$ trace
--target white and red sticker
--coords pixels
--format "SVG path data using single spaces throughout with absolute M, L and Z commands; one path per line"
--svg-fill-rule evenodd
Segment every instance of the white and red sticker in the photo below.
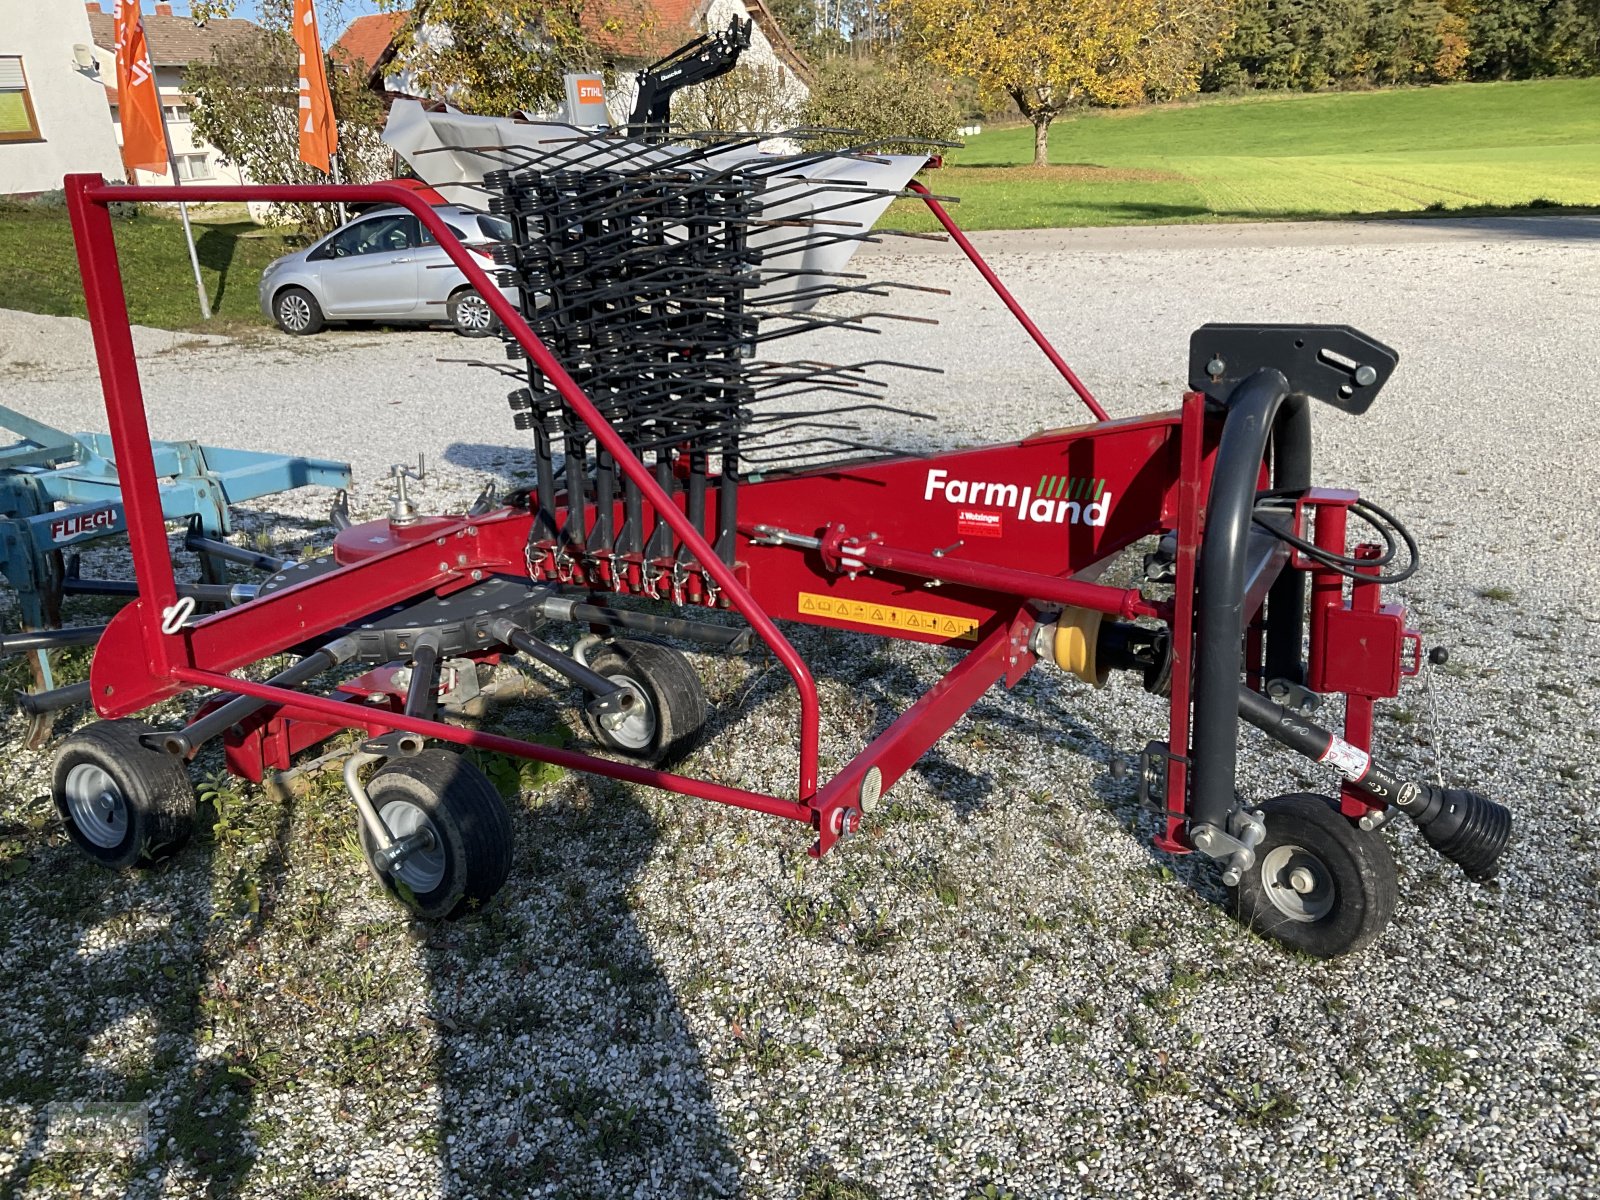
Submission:
M 1329 748 L 1318 760 L 1322 763 L 1334 766 L 1352 781 L 1359 782 L 1367 772 L 1371 764 L 1370 754 L 1333 735 Z
M 957 512 L 957 531 L 963 535 L 990 538 L 999 538 L 1003 537 L 1002 514 L 998 512 L 987 512 L 963 509 Z
M 49 534 L 52 542 L 61 543 L 95 531 L 109 528 L 117 524 L 118 510 L 114 505 L 103 509 L 77 513 L 71 516 L 57 519 L 50 523 Z

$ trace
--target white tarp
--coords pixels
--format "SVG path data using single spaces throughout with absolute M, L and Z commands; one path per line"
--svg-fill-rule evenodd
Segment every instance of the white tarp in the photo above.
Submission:
M 861 242 L 837 239 L 838 235 L 869 230 L 926 159 L 915 154 L 856 157 L 802 153 L 773 154 L 752 141 L 707 154 L 695 164 L 711 170 L 735 168 L 767 178 L 764 219 L 800 222 L 815 219 L 819 224 L 757 229 L 749 239 L 752 247 L 774 247 L 761 264 L 764 273 L 799 272 L 764 285 L 771 292 L 801 292 L 826 281 L 827 273 L 842 271 Z M 485 174 L 499 169 L 582 167 L 601 169 L 620 164 L 670 163 L 693 151 L 689 145 L 652 145 L 622 136 L 597 140 L 590 132 L 555 123 L 468 115 L 452 109 L 429 111 L 418 101 L 400 100 L 393 105 L 382 140 L 405 158 L 417 175 L 455 204 L 484 208 L 488 195 L 480 186 Z M 813 301 L 802 298 L 791 307 L 808 308 Z

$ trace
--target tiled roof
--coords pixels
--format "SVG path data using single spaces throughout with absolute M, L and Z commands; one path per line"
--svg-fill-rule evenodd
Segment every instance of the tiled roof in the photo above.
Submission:
M 701 31 L 709 0 L 587 0 L 581 17 L 599 49 L 609 58 L 635 63 L 652 61 L 674 50 Z M 391 42 L 411 13 L 399 12 L 362 16 L 351 23 L 334 47 L 334 55 L 365 65 L 368 70 L 383 64 Z M 812 69 L 784 32 L 765 0 L 744 0 L 746 9 L 772 45 L 775 53 L 803 78 L 810 79 Z
M 190 17 L 168 16 L 145 12 L 143 21 L 153 65 L 157 67 L 183 66 L 195 60 L 209 61 L 216 49 L 229 45 L 258 31 L 259 27 L 250 21 L 242 19 L 212 19 L 202 28 L 196 26 Z M 88 13 L 95 46 L 112 49 L 115 43 L 114 20 L 111 12 Z
M 331 49 L 330 54 L 337 61 L 343 61 L 370 71 L 380 65 L 394 37 L 409 16 L 409 12 L 393 12 L 361 16 L 352 21 Z

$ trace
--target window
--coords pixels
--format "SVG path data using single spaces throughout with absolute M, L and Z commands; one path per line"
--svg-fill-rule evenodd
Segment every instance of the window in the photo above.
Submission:
M 377 217 L 357 222 L 335 233 L 311 256 L 320 259 L 395 252 L 411 249 L 421 244 L 419 223 L 414 216 L 404 213 Z
M 198 181 L 214 178 L 208 155 L 204 154 L 177 154 L 176 158 L 179 181 Z
M 163 104 L 165 117 L 170 123 L 179 124 L 189 123 L 190 119 L 188 107 L 182 104 Z
M 482 235 L 493 240 L 510 243 L 513 239 L 513 232 L 510 223 L 502 217 L 480 214 L 477 217 L 477 223 Z
M 21 56 L 0 56 L 0 143 L 42 140 L 26 82 Z

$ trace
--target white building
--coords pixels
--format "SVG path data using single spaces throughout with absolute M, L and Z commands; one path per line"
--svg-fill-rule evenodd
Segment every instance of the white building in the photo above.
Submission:
M 223 164 L 217 151 L 195 135 L 190 117 L 193 99 L 184 88 L 186 69 L 190 62 L 210 62 L 216 50 L 253 34 L 259 27 L 242 19 L 213 19 L 200 28 L 188 16 L 174 16 L 171 3 L 155 3 L 153 11 L 142 14 L 146 36 L 180 182 L 243 183 L 238 167 Z M 116 142 L 120 147 L 122 136 L 116 92 L 114 17 L 94 0 L 86 0 L 87 21 L 93 32 L 96 57 L 114 125 Z M 135 172 L 139 183 L 173 182 L 164 176 L 141 170 Z M 47 0 L 48 7 L 54 7 L 57 0 Z M 0 4 L 10 4 L 16 0 L 0 0 Z
M 83 47 L 85 62 L 93 39 L 87 13 L 79 0 L 0 0 L 0 195 L 27 195 L 58 189 L 67 173 L 94 172 L 116 180 L 124 176 L 104 91 L 93 69 L 80 69 L 74 47 Z

